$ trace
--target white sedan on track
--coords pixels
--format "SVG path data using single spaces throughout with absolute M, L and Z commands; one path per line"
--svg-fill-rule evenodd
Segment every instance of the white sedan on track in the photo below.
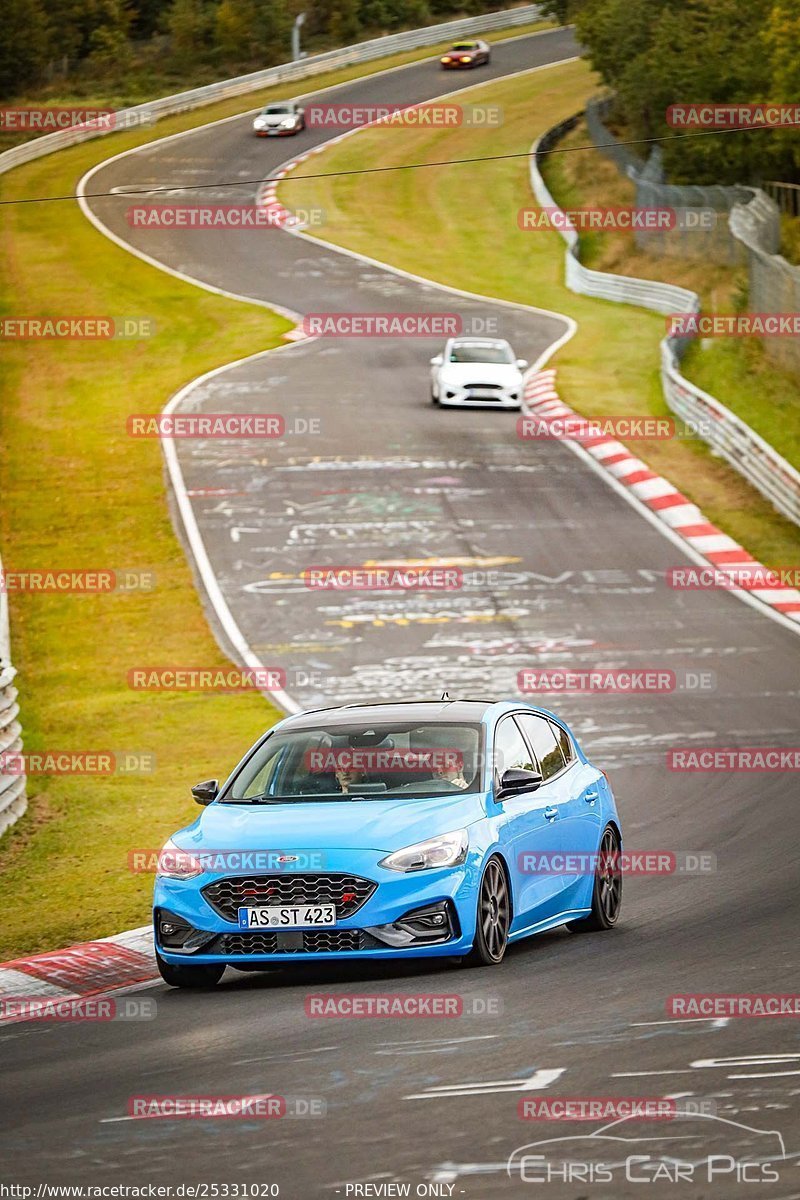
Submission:
M 304 109 L 293 101 L 269 104 L 260 111 L 253 121 L 253 131 L 256 136 L 264 137 L 271 136 L 289 136 L 294 135 L 305 129 L 305 116 Z
M 431 400 L 434 405 L 457 407 L 489 406 L 507 409 L 520 409 L 522 404 L 523 384 L 522 372 L 528 365 L 526 360 L 517 358 L 507 340 L 472 337 L 457 337 L 448 340 L 442 353 L 431 359 Z

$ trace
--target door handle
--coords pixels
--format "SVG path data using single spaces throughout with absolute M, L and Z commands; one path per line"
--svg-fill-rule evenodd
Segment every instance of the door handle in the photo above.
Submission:
M 592 805 L 597 801 L 598 797 L 598 792 L 586 792 L 584 796 L 585 802 Z
M 558 815 L 558 808 L 551 806 L 544 810 L 544 816 L 546 820 L 551 821 L 555 820 Z

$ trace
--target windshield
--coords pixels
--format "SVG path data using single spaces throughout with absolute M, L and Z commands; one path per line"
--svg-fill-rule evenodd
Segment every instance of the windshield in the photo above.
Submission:
M 223 798 L 224 803 L 320 801 L 448 796 L 479 786 L 480 726 L 442 723 L 408 724 L 394 722 L 391 726 L 357 724 L 315 728 L 294 732 L 280 732 L 268 738 L 246 763 Z
M 458 51 L 470 51 L 476 49 L 476 43 L 459 43 L 453 45 L 452 49 Z
M 506 345 L 472 344 L 460 344 L 452 347 L 450 355 L 450 361 L 456 363 L 476 363 L 509 364 L 515 361 L 510 347 Z
M 265 107 L 262 111 L 262 115 L 285 115 L 290 114 L 293 112 L 291 105 L 285 104 L 276 104 Z

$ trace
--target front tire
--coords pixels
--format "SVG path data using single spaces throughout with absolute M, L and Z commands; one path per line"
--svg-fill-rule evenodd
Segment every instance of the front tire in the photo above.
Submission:
M 430 397 L 430 401 L 433 406 L 439 406 L 439 398 L 435 391 L 433 387 L 431 387 Z
M 574 932 L 596 932 L 608 930 L 616 925 L 619 917 L 622 893 L 622 877 L 619 857 L 621 849 L 620 838 L 614 826 L 609 823 L 603 831 L 594 879 L 591 913 L 588 917 L 569 922 L 567 927 Z
M 496 857 L 489 860 L 484 871 L 479 889 L 475 939 L 470 953 L 464 957 L 464 965 L 472 967 L 483 966 L 496 966 L 501 963 L 506 951 L 511 920 L 511 900 L 508 880 L 501 861 Z
M 173 964 L 166 962 L 156 951 L 156 963 L 162 979 L 171 987 L 200 989 L 213 987 L 220 981 L 225 969 L 224 964 Z

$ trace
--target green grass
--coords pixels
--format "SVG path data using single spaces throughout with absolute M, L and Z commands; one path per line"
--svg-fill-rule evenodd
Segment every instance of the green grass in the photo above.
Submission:
M 518 209 L 533 205 L 525 158 L 466 165 L 302 181 L 303 172 L 332 174 L 376 166 L 526 152 L 535 136 L 579 109 L 598 84 L 585 62 L 575 62 L 475 88 L 465 98 L 503 106 L 504 125 L 491 131 L 465 127 L 455 130 L 378 127 L 360 131 L 299 168 L 281 184 L 279 194 L 287 206 L 319 205 L 327 215 L 320 237 L 447 285 L 568 313 L 580 323 L 577 335 L 558 352 L 559 387 L 566 401 L 587 416 L 640 415 L 670 416 L 660 389 L 658 346 L 665 329 L 664 317 L 643 310 L 577 296 L 564 286 L 564 244 L 556 233 L 521 231 L 517 224 Z M 718 459 L 696 438 L 632 443 L 633 450 L 699 504 L 709 518 L 766 563 L 780 565 L 797 560 L 800 549 L 800 530 L 777 514 L 738 474 Z
M 683 373 L 695 383 L 727 405 L 793 465 L 800 468 L 800 379 L 796 373 L 783 369 L 768 357 L 759 339 L 713 338 L 698 341 L 691 347 L 682 367 Z
M 126 865 L 129 848 L 158 845 L 169 832 L 197 814 L 187 789 L 200 778 L 226 773 L 249 741 L 275 720 L 278 712 L 258 695 L 136 694 L 126 686 L 130 666 L 226 663 L 210 632 L 186 560 L 169 521 L 159 443 L 128 438 L 124 421 L 129 413 L 158 411 L 177 387 L 214 365 L 280 343 L 289 322 L 257 307 L 223 300 L 150 268 L 107 241 L 70 205 L 60 207 L 57 238 L 42 208 L 27 206 L 1 210 L 10 249 L 0 277 L 0 299 L 5 314 L 123 314 L 150 317 L 157 333 L 142 341 L 7 343 L 0 415 L 3 559 L 7 571 L 54 567 L 152 570 L 157 586 L 150 592 L 93 596 L 10 595 L 13 658 L 18 668 L 26 749 L 145 751 L 155 756 L 157 768 L 151 776 L 30 778 L 30 810 L 0 844 L 0 904 L 3 910 L 0 958 L 128 928 L 145 920 L 152 878 L 130 874 Z M 100 148 L 96 146 L 42 160 L 5 180 L 5 196 L 69 189 Z
M 281 343 L 289 323 L 261 307 L 221 299 L 147 266 L 100 235 L 71 203 L 0 207 L 0 228 L 7 251 L 0 265 L 0 313 L 7 316 L 100 314 L 147 317 L 157 329 L 153 337 L 133 342 L 4 342 L 0 398 L 0 546 L 7 571 L 41 568 L 128 568 L 154 571 L 157 587 L 151 593 L 99 596 L 11 595 L 12 651 L 18 669 L 26 749 L 142 751 L 156 756 L 153 775 L 98 777 L 31 777 L 29 811 L 0 841 L 0 959 L 116 932 L 147 921 L 152 879 L 127 870 L 131 849 L 158 847 L 169 833 L 198 814 L 188 788 L 199 779 L 228 772 L 246 746 L 279 715 L 260 695 L 138 694 L 127 689 L 126 673 L 133 665 L 224 665 L 168 514 L 160 449 L 153 441 L 130 441 L 124 429 L 127 414 L 158 411 L 177 388 L 210 368 Z M 164 120 L 154 128 L 109 135 L 0 175 L 0 199 L 71 193 L 86 170 L 111 154 L 266 103 L 282 93 L 274 88 Z M 320 88 L 436 53 L 432 48 L 325 75 L 296 86 Z
M 782 367 L 768 355 L 759 339 L 719 338 L 696 342 L 690 349 L 681 368 L 686 376 L 734 411 L 794 465 L 800 467 L 800 377 L 796 371 Z M 748 285 L 746 266 L 735 267 L 719 261 L 652 256 L 638 249 L 630 231 L 615 231 L 581 236 L 581 261 L 595 269 L 678 284 L 700 294 L 703 312 L 730 312 L 740 310 Z M 548 186 L 564 207 L 635 205 L 635 187 L 627 178 L 621 176 L 613 164 L 595 151 L 554 156 L 545 163 Z M 559 144 L 566 149 L 587 144 L 589 137 L 583 121 Z
M 791 216 L 784 213 L 781 217 L 781 238 L 780 253 L 791 263 L 795 265 L 800 264 L 800 218 Z

